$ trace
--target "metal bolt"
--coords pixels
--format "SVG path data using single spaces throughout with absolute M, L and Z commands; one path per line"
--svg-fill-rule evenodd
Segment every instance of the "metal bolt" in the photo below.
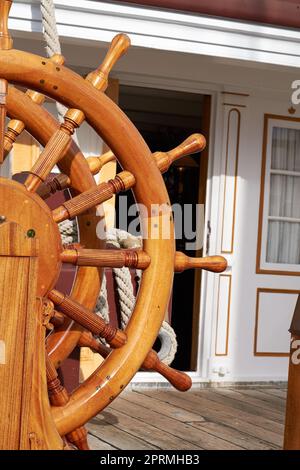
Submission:
M 0 224 L 4 223 L 6 220 L 6 216 L 2 215 L 0 217 Z
M 36 234 L 35 230 L 33 229 L 31 229 L 27 231 L 27 237 L 30 238 L 35 238 Z

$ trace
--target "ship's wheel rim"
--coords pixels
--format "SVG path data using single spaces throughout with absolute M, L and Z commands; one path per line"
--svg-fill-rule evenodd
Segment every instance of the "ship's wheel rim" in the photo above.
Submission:
M 156 204 L 165 208 L 170 204 L 163 180 L 149 149 L 138 132 L 130 121 L 114 103 L 73 72 L 62 66 L 59 73 L 54 64 L 41 57 L 14 50 L 0 52 L 0 76 L 11 82 L 17 83 L 40 92 L 62 103 L 70 108 L 79 108 L 84 112 L 87 121 L 115 153 L 121 165 L 135 175 L 136 181 L 134 192 L 137 202 L 143 205 L 148 212 L 147 216 L 142 219 L 142 224 L 147 227 L 154 222 L 160 223 L 166 214 L 162 211 L 160 215 L 151 216 L 151 204 Z M 128 383 L 143 362 L 157 335 L 165 313 L 172 283 L 174 267 L 174 256 L 175 252 L 171 219 L 170 239 L 153 239 L 149 238 L 144 241 L 144 250 L 151 256 L 151 264 L 144 273 L 135 310 L 126 330 L 128 338 L 127 344 L 121 348 L 114 351 L 93 375 L 73 393 L 67 405 L 52 410 L 59 433 L 64 435 L 82 425 L 114 399 Z M 163 210 L 170 214 L 169 208 Z

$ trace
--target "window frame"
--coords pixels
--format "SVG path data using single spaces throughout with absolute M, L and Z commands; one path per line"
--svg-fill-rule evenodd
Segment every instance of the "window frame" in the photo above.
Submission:
M 285 275 L 288 276 L 300 276 L 300 264 L 276 263 L 271 263 L 266 261 L 268 232 L 268 223 L 270 218 L 275 219 L 269 215 L 270 193 L 271 173 L 272 175 L 271 164 L 272 136 L 273 128 L 278 127 L 300 130 L 300 118 L 269 114 L 264 114 L 264 131 L 263 136 L 262 159 L 261 179 L 260 190 L 260 205 L 259 212 L 258 235 L 257 251 L 256 270 L 257 274 Z M 300 172 L 295 171 L 295 177 Z M 283 175 L 286 170 L 282 170 Z M 280 171 L 278 169 L 277 175 Z

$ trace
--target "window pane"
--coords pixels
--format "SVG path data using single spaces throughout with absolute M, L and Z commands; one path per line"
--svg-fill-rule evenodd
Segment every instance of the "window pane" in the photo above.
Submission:
M 300 171 L 300 130 L 296 129 L 290 129 L 278 127 L 274 127 L 272 134 L 272 147 L 271 168 L 273 169 L 295 171 Z
M 267 262 L 273 263 L 292 264 L 300 264 L 300 223 L 293 223 L 278 221 L 269 221 L 268 228 L 267 255 Z
M 293 218 L 300 219 L 300 177 L 297 176 L 271 175 L 270 191 L 269 212 L 269 216 L 284 217 L 288 217 Z

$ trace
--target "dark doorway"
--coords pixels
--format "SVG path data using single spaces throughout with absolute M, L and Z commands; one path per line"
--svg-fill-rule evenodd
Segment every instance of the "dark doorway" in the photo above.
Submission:
M 174 91 L 140 87 L 120 86 L 119 105 L 135 125 L 147 143 L 152 152 L 171 150 L 192 134 L 201 132 L 208 137 L 210 116 L 210 96 Z M 199 310 L 201 279 L 201 275 L 191 270 L 175 276 L 172 297 L 171 323 L 176 333 L 178 341 L 178 351 L 173 366 L 181 370 L 191 371 L 197 368 L 197 354 L 199 331 Z M 196 203 L 205 204 L 206 183 L 207 175 L 207 151 L 200 154 L 187 156 L 176 162 L 164 176 L 165 181 L 172 204 L 176 204 L 181 207 L 185 204 L 192 205 L 193 231 L 196 231 Z M 190 256 L 202 256 L 202 250 L 187 250 L 186 242 L 192 242 L 184 236 L 176 240 L 176 248 Z M 128 206 L 134 203 L 132 195 L 128 194 Z M 116 220 L 118 227 L 120 221 Z

